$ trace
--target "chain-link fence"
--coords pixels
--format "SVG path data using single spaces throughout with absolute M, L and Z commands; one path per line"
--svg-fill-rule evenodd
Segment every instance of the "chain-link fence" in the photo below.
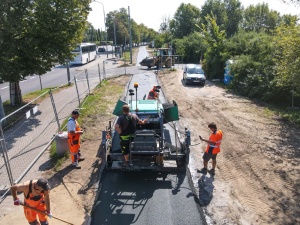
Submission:
M 68 82 L 58 87 L 44 93 L 21 108 L 0 120 L 0 190 L 1 200 L 5 196 L 10 186 L 14 183 L 20 182 L 32 166 L 51 144 L 54 139 L 56 134 L 64 129 L 63 123 L 69 117 L 72 110 L 82 107 L 86 98 L 102 80 L 118 76 L 124 74 L 135 74 L 147 69 L 139 67 L 127 67 L 126 62 L 116 62 L 107 60 L 102 63 L 92 66 L 78 74 Z M 183 60 L 178 57 L 174 67 L 180 67 Z M 112 64 L 115 64 L 113 69 L 105 68 Z
M 44 93 L 14 112 L 0 120 L 0 146 L 1 150 L 0 165 L 0 187 L 1 199 L 5 196 L 10 186 L 14 183 L 18 183 L 26 174 L 32 166 L 50 145 L 58 131 L 61 131 L 63 123 L 70 115 L 71 111 L 84 105 L 84 100 L 101 81 L 106 78 L 105 73 L 105 66 L 98 64 L 83 71 L 75 76 L 67 83 Z M 110 77 L 116 76 L 119 71 L 115 71 Z

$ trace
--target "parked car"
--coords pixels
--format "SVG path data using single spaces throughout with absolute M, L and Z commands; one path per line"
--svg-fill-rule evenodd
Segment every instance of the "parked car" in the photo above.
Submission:
M 183 74 L 183 79 L 186 85 L 193 83 L 202 85 L 203 87 L 205 84 L 206 78 L 203 70 L 201 66 L 202 65 L 194 64 L 187 64 L 184 69 Z
M 99 47 L 98 50 L 98 52 L 105 52 L 106 51 L 104 47 Z

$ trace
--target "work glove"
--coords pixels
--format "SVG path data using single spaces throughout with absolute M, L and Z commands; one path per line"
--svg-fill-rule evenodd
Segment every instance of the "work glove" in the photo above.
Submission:
M 52 214 L 50 211 L 46 211 L 47 216 L 51 219 L 53 215 Z
M 19 206 L 21 203 L 18 197 L 15 201 L 14 199 L 14 205 Z

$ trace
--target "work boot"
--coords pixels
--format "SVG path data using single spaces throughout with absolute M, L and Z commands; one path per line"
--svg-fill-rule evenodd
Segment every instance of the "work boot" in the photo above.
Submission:
M 207 168 L 202 168 L 201 170 L 197 170 L 198 173 L 201 173 L 206 175 L 208 171 Z
M 82 161 L 85 160 L 85 157 L 81 156 L 79 156 L 78 161 Z
M 81 167 L 78 163 L 78 162 L 71 164 L 73 168 L 77 169 L 81 169 Z
M 215 169 L 210 169 L 212 170 L 209 170 L 210 175 L 214 176 L 215 174 Z

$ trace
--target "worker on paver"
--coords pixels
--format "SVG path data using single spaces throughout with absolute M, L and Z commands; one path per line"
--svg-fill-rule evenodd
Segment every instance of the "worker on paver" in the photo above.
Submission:
M 153 86 L 153 87 L 150 91 L 148 95 L 148 98 L 146 99 L 152 99 L 156 100 L 159 99 L 159 92 L 160 86 Z
M 199 135 L 200 140 L 208 143 L 207 144 L 206 150 L 203 156 L 203 160 L 204 168 L 203 168 L 198 172 L 205 174 L 207 174 L 208 169 L 208 162 L 211 158 L 212 160 L 212 169 L 208 171 L 211 175 L 215 175 L 216 161 L 217 154 L 220 152 L 220 146 L 222 139 L 223 134 L 221 130 L 217 130 L 217 127 L 215 123 L 210 123 L 208 126 L 212 133 L 209 138 L 209 140 L 206 140 L 204 139 Z
M 52 214 L 50 211 L 50 199 L 49 195 L 50 191 L 50 186 L 47 180 L 43 178 L 36 180 L 32 180 L 19 184 L 13 185 L 10 189 L 14 202 L 15 206 L 24 205 L 24 214 L 30 225 L 48 225 L 48 217 L 51 218 Z M 24 204 L 20 201 L 17 195 L 18 192 L 22 192 L 24 195 Z
M 77 121 L 78 118 L 80 113 L 79 112 L 78 110 L 74 110 L 73 112 L 72 110 L 72 115 L 68 120 L 67 126 L 68 132 L 68 140 L 70 151 L 70 152 L 72 163 L 71 165 L 78 169 L 82 168 L 81 167 L 78 163 L 80 161 L 84 160 L 84 158 L 81 154 L 80 149 L 80 137 L 83 133 L 83 131 L 80 127 Z
M 119 117 L 115 125 L 115 130 L 119 133 L 120 139 L 120 144 L 125 163 L 123 164 L 127 167 L 129 160 L 129 148 L 130 144 L 133 140 L 134 134 L 136 130 L 136 125 L 139 124 L 144 124 L 148 122 L 148 119 L 140 120 L 137 115 L 133 114 L 130 113 L 129 105 L 125 105 L 122 107 L 122 111 L 123 115 Z

